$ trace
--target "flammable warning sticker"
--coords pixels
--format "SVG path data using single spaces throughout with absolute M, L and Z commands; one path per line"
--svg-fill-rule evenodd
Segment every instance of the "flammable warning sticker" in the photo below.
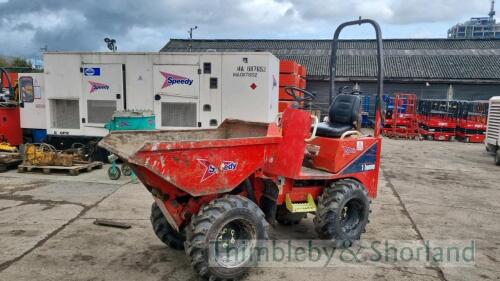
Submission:
M 356 148 L 358 151 L 362 151 L 364 148 L 364 142 L 362 141 L 357 141 L 357 145 Z

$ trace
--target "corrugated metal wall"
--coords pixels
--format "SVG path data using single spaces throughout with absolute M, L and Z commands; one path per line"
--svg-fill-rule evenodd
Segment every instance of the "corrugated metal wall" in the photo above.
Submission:
M 396 92 L 416 93 L 419 98 L 434 99 L 446 99 L 449 86 L 449 84 L 431 84 L 427 87 L 425 83 L 384 83 L 384 94 L 388 95 L 392 95 Z M 453 84 L 454 99 L 469 100 L 487 100 L 493 96 L 500 96 L 500 85 L 458 84 Z M 307 86 L 307 90 L 317 94 L 315 103 L 323 107 L 321 108 L 328 108 L 328 100 L 329 82 L 325 81 L 317 81 L 309 80 Z M 363 95 L 376 95 L 376 83 L 359 83 Z M 335 85 L 337 89 L 346 85 L 351 87 L 355 84 L 351 83 L 340 82 Z M 374 99 L 372 99 L 372 106 L 374 102 Z

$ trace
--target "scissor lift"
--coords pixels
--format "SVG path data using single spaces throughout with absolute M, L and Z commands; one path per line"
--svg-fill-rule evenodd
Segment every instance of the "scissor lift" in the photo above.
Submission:
M 386 115 L 386 122 L 384 128 L 384 135 L 389 137 L 400 138 L 412 139 L 418 137 L 417 108 L 417 98 L 416 94 L 406 93 L 395 93 L 392 112 Z
M 419 110 L 419 132 L 422 138 L 425 138 L 429 140 L 450 141 L 455 139 L 456 135 L 458 108 L 458 101 L 436 100 L 421 100 Z
M 460 101 L 459 104 L 459 109 L 457 121 L 457 128 L 456 135 L 458 139 L 465 142 L 480 143 L 484 142 L 486 134 L 487 125 L 488 105 L 488 101 Z

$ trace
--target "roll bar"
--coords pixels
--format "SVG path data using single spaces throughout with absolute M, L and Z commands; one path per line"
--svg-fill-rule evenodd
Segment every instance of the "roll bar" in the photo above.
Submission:
M 376 21 L 369 19 L 360 19 L 358 20 L 350 21 L 340 24 L 335 31 L 331 47 L 330 68 L 330 79 L 329 102 L 330 106 L 333 101 L 333 96 L 335 93 L 335 85 L 336 69 L 338 45 L 338 40 L 340 33 L 345 27 L 355 25 L 368 24 L 372 25 L 376 33 L 377 49 L 377 65 L 378 69 L 377 78 L 378 91 L 377 94 L 375 124 L 375 137 L 379 136 L 381 127 L 382 109 L 382 103 L 383 85 L 384 75 L 383 52 L 383 44 L 381 30 L 379 25 Z
M 9 72 L 5 69 L 1 67 L 0 68 L 0 80 L 2 80 L 2 77 L 1 76 L 5 75 L 8 84 L 9 90 L 10 92 L 13 87 L 12 82 L 10 78 Z
M 2 106 L 8 106 L 17 105 L 18 101 L 18 96 L 16 99 L 15 93 L 12 82 L 10 78 L 9 72 L 5 69 L 1 67 L 0 68 L 0 82 L 1 80 L 0 87 L 0 92 L 2 89 L 2 84 L 4 84 L 4 80 L 3 82 L 4 77 L 4 75 L 7 82 L 7 84 L 9 95 L 9 102 L 3 103 L 2 101 Z M 11 99 L 15 102 L 10 102 L 10 100 Z

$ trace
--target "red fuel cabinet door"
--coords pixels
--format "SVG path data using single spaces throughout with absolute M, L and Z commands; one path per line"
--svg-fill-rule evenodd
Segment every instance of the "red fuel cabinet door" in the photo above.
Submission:
M 22 144 L 23 140 L 22 135 L 22 130 L 20 124 L 20 112 L 19 107 L 15 107 L 9 108 L 6 107 L 2 108 L 0 106 L 0 141 L 6 141 L 12 145 L 18 145 Z

